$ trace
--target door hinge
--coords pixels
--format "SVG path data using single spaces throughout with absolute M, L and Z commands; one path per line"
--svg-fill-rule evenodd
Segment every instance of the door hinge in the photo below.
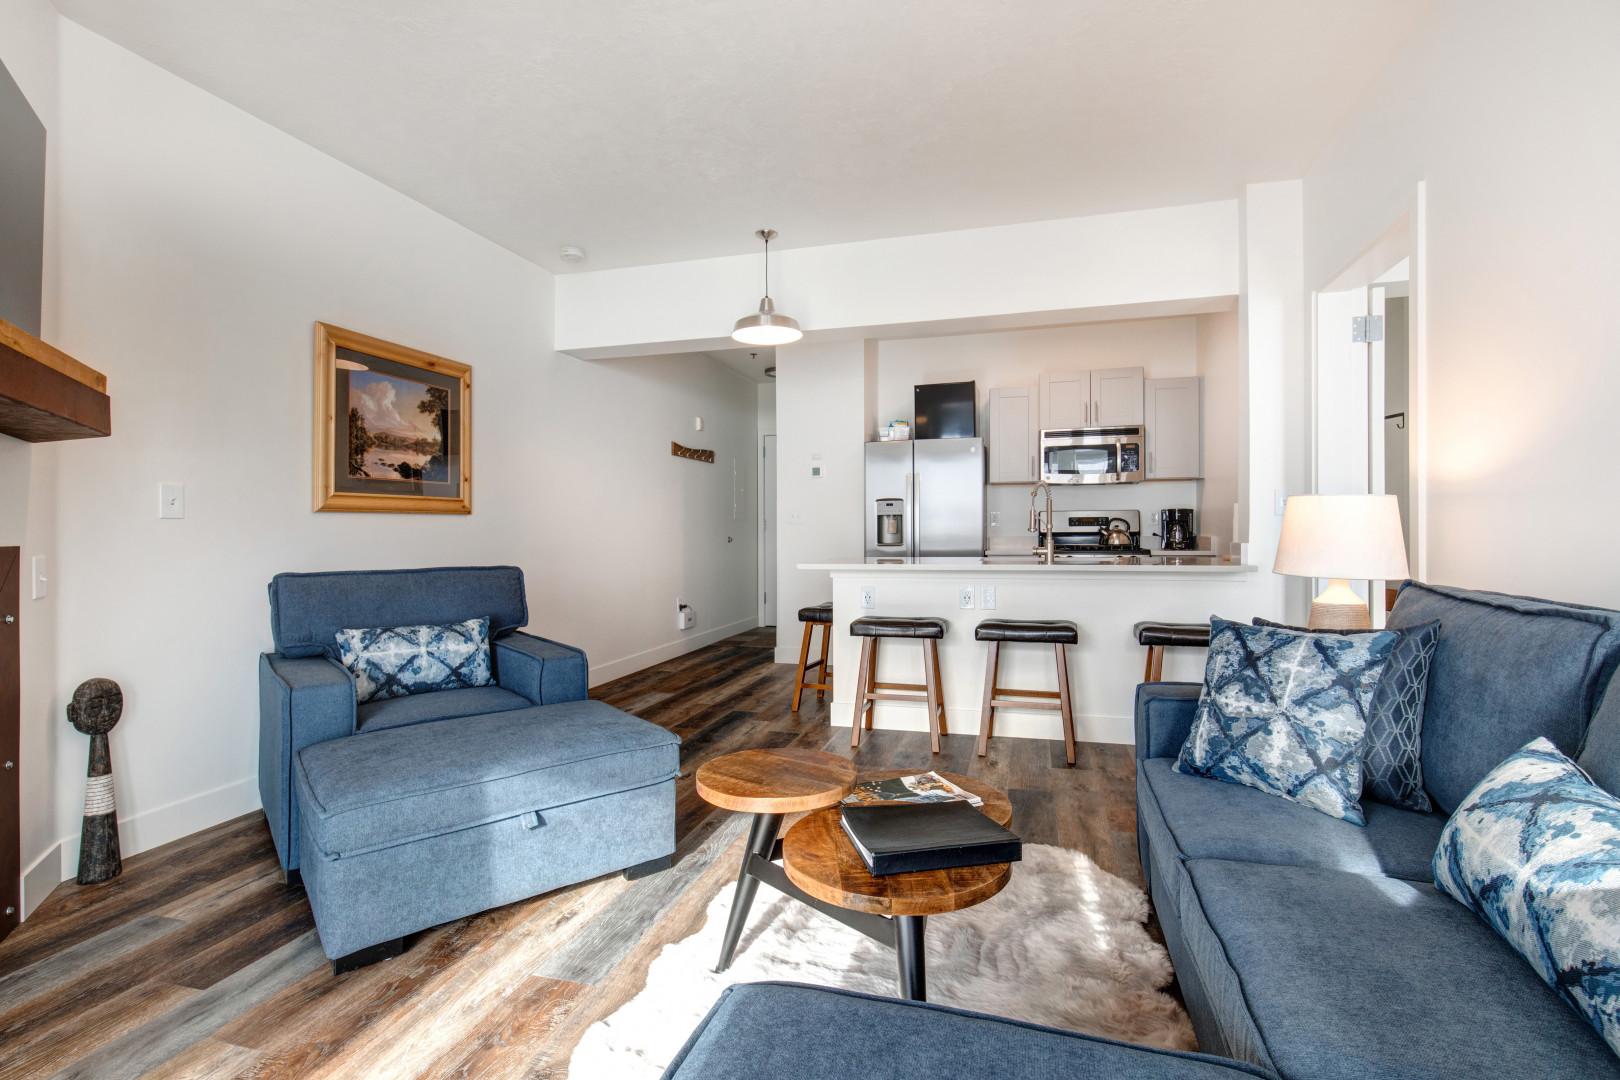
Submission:
M 1359 343 L 1380 342 L 1384 340 L 1384 317 L 1376 315 L 1352 316 L 1352 343 Z

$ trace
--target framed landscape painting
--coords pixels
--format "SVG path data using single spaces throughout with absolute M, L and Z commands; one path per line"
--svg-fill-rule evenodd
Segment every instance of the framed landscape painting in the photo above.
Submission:
M 471 513 L 471 368 L 467 365 L 320 322 L 315 334 L 314 510 L 410 513 Z

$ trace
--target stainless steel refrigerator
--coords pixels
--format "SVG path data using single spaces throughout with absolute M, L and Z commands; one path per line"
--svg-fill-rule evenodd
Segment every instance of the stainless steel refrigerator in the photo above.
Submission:
M 986 457 L 982 438 L 956 438 L 866 443 L 865 454 L 865 553 L 867 557 L 955 556 L 983 556 L 985 543 L 985 512 Z

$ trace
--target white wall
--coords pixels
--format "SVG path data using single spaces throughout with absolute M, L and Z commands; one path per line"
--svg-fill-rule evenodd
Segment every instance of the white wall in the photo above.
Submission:
M 598 681 L 754 625 L 757 394 L 752 383 L 707 356 L 588 363 L 552 352 L 551 277 L 544 271 L 71 23 L 62 21 L 58 146 L 60 318 L 55 343 L 105 370 L 111 383 L 114 436 L 34 450 L 55 468 L 57 658 L 51 705 L 26 717 L 29 740 L 55 742 L 56 758 L 25 756 L 25 776 L 51 762 L 52 841 L 67 839 L 62 868 L 73 871 L 85 744 L 61 719 L 64 700 L 82 678 L 109 675 L 125 687 L 127 713 L 112 738 L 125 850 L 139 850 L 257 807 L 255 655 L 270 644 L 265 584 L 277 571 L 513 561 L 527 571 L 532 630 L 584 646 Z M 321 319 L 465 361 L 474 367 L 474 513 L 466 518 L 310 512 L 312 324 Z M 161 480 L 187 484 L 187 519 L 157 521 L 155 490 Z M 717 449 L 714 466 L 671 457 L 671 439 Z M 697 607 L 699 627 L 683 636 L 673 628 L 677 594 Z M 46 855 L 35 832 L 24 860 Z
M 1620 317 L 1612 296 L 1620 271 L 1620 142 L 1611 135 L 1620 125 L 1620 6 L 1606 0 L 1527 5 L 1504 0 L 1447 0 L 1435 9 L 1427 30 L 1378 82 L 1378 91 L 1347 120 L 1305 178 L 1306 281 L 1320 289 L 1408 210 L 1416 183 L 1425 181 L 1424 344 L 1427 419 L 1418 416 L 1415 436 L 1427 445 L 1427 576 L 1434 581 L 1620 607 L 1620 574 L 1610 571 L 1612 544 L 1589 559 L 1528 558 L 1514 545 L 1480 542 L 1497 531 L 1504 512 L 1521 521 L 1558 520 L 1579 511 L 1586 535 L 1609 538 L 1620 533 L 1620 504 L 1612 481 L 1613 431 L 1620 391 Z
M 1221 538 L 1224 550 L 1238 534 L 1233 511 L 1239 499 L 1239 466 L 1241 455 L 1243 405 L 1241 395 L 1242 362 L 1236 311 L 1197 316 L 1197 372 L 1202 378 L 1202 422 L 1204 445 L 1204 476 L 1200 498 L 1199 530 Z
M 1229 296 L 1237 291 L 1237 206 L 1228 201 L 1158 209 L 809 248 L 787 248 L 772 252 L 771 290 L 779 310 L 798 319 L 809 336 L 893 337 L 899 327 L 959 320 L 1050 316 L 1025 326 L 1075 321 L 1060 314 L 1101 307 Z M 758 306 L 763 261 L 754 255 L 563 275 L 557 279 L 557 348 L 580 356 L 733 347 L 723 335 L 736 318 Z

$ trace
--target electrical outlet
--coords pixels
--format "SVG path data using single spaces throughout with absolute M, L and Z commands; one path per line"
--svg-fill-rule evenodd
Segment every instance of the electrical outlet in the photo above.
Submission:
M 993 528 L 1000 526 L 1000 518 L 1001 516 L 999 511 L 992 511 L 989 515 L 989 526 Z
M 972 610 L 975 606 L 975 593 L 973 585 L 964 585 L 959 587 L 959 608 L 965 610 Z
M 862 609 L 869 610 L 875 609 L 876 605 L 875 594 L 875 586 L 869 585 L 865 585 L 860 587 L 860 605 Z
M 997 588 L 993 585 L 984 585 L 979 588 L 980 608 L 987 610 L 995 610 L 997 605 Z
M 1287 496 L 1282 490 L 1274 490 L 1274 510 L 1275 516 L 1280 517 L 1284 516 Z
M 678 597 L 676 603 L 676 626 L 678 631 L 689 630 L 696 624 L 695 610 Z
M 47 557 L 36 555 L 31 558 L 31 577 L 32 581 L 31 596 L 34 600 L 44 599 L 47 595 L 48 587 L 48 566 Z

